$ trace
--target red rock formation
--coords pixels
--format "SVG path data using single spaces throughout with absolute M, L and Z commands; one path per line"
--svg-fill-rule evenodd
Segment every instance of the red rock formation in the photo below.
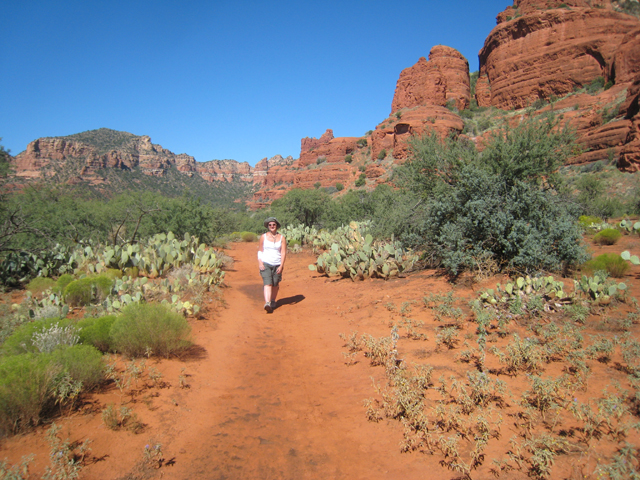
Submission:
M 425 105 L 436 105 L 445 106 L 450 100 L 460 110 L 468 107 L 470 98 L 469 69 L 467 60 L 456 50 L 445 46 L 440 45 L 432 47 L 428 61 L 422 56 L 415 65 L 402 71 L 398 80 L 392 104 L 392 114 L 402 109 Z
M 633 83 L 629 88 L 625 101 L 621 106 L 620 110 L 624 113 L 624 118 L 630 121 L 631 125 L 627 133 L 624 146 L 621 148 L 618 163 L 618 167 L 626 171 L 633 172 L 640 171 L 640 75 L 638 75 Z
M 371 135 L 371 158 L 375 160 L 383 149 L 389 154 L 390 153 L 397 162 L 402 162 L 408 156 L 408 146 L 407 142 L 411 136 L 421 134 L 431 128 L 441 135 L 447 135 L 452 131 L 460 133 L 464 126 L 462 119 L 457 115 L 446 108 L 440 106 L 428 105 L 403 111 L 399 119 L 394 114 L 379 125 Z
M 299 167 L 305 167 L 314 164 L 319 164 L 324 162 L 333 163 L 343 163 L 347 155 L 353 153 L 356 149 L 356 143 L 359 137 L 342 137 L 334 138 L 330 129 L 326 132 L 320 140 L 330 131 L 332 139 L 319 143 L 307 150 L 301 150 L 299 162 Z
M 557 8 L 545 10 L 547 4 L 555 6 L 557 2 L 550 2 L 531 0 L 516 2 L 519 17 L 499 23 L 488 36 L 480 53 L 480 74 L 483 84 L 488 81 L 490 85 L 490 98 L 488 98 L 485 84 L 477 99 L 479 106 L 494 106 L 506 110 L 526 107 L 537 99 L 564 95 L 600 76 L 606 76 L 618 47 L 629 33 L 638 27 L 638 20 L 634 17 L 607 9 L 593 8 Z M 575 1 L 574 4 L 582 6 L 587 2 Z M 634 58 L 626 53 L 620 52 L 626 58 Z M 633 41 L 629 40 L 629 46 L 633 50 Z
M 607 76 L 618 84 L 632 82 L 640 73 L 640 24 L 623 38 L 621 43 L 615 51 L 613 61 L 609 67 Z
M 307 152 L 329 142 L 334 139 L 333 131 L 331 129 L 327 129 L 323 135 L 319 139 L 306 137 L 301 140 L 301 152 Z

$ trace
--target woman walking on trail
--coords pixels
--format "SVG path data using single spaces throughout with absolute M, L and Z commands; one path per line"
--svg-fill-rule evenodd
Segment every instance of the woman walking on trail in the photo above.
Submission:
M 260 237 L 258 256 L 258 262 L 264 286 L 264 295 L 265 303 L 264 308 L 267 313 L 271 313 L 276 306 L 276 300 L 279 289 L 279 284 L 281 280 L 286 256 L 286 240 L 284 236 L 277 231 L 281 225 L 275 217 L 270 217 L 265 220 L 264 225 L 268 231 Z

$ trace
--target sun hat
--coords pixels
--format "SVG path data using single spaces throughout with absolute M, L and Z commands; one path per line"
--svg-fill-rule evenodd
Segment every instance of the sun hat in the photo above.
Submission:
M 280 229 L 281 225 L 278 220 L 274 217 L 268 217 L 264 222 L 264 227 L 267 228 L 268 228 L 268 224 L 271 222 L 275 222 L 277 226 L 278 229 L 279 227 Z

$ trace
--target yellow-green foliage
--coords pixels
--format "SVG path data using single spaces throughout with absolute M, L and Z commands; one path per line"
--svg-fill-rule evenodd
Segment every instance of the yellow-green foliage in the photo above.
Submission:
M 253 242 L 257 241 L 257 237 L 258 238 L 256 234 L 252 232 L 241 232 L 241 237 L 243 242 Z
M 620 255 L 613 253 L 605 253 L 585 263 L 582 267 L 583 272 L 593 273 L 599 270 L 607 271 L 609 275 L 615 278 L 621 278 L 628 271 L 630 267 L 629 263 L 622 259 Z
M 71 320 L 67 319 L 50 318 L 48 319 L 38 320 L 26 323 L 17 328 L 6 340 L 2 346 L 1 354 L 8 355 L 16 355 L 28 353 L 35 353 L 39 350 L 34 346 L 33 341 L 34 334 L 39 333 L 50 329 L 56 324 L 63 329 L 71 324 Z
M 584 215 L 579 217 L 579 221 L 580 225 L 584 228 L 588 228 L 592 225 L 598 225 L 603 223 L 603 220 L 601 218 L 593 216 Z
M 149 350 L 155 355 L 165 356 L 190 346 L 188 339 L 191 328 L 183 316 L 160 304 L 135 303 L 126 307 L 114 323 L 110 330 L 112 345 L 115 350 L 131 357 L 144 356 Z
M 27 286 L 27 290 L 31 291 L 35 295 L 39 296 L 46 290 L 51 289 L 57 284 L 53 279 L 44 277 L 36 277 L 29 282 Z
M 593 239 L 594 243 L 601 245 L 612 245 L 616 243 L 621 237 L 621 233 L 617 230 L 612 228 L 608 228 L 601 231 L 595 235 Z
M 75 278 L 70 274 L 62 274 L 58 279 L 56 282 L 55 292 L 61 293 L 64 292 L 64 291 L 68 284 L 72 282 Z
M 72 306 L 82 306 L 89 305 L 92 301 L 101 302 L 108 296 L 114 283 L 113 277 L 106 274 L 89 276 L 69 283 L 64 290 L 64 296 L 66 303 Z
M 110 331 L 112 326 L 115 322 L 117 317 L 114 315 L 110 315 L 97 318 L 87 318 L 82 320 L 77 323 L 78 330 L 79 330 L 78 334 L 80 338 L 80 343 L 87 345 L 91 345 L 103 352 L 111 351 L 111 344 Z
M 0 357 L 0 434 L 4 435 L 36 425 L 40 422 L 41 413 L 47 402 L 52 383 L 55 370 L 51 368 L 48 355 L 25 354 L 5 357 Z
M 102 354 L 94 347 L 90 345 L 75 345 L 70 347 L 57 349 L 51 355 L 51 364 L 58 366 L 64 372 L 68 373 L 72 380 L 76 382 L 81 382 L 83 389 L 88 390 L 99 384 L 103 378 L 104 364 L 102 360 Z

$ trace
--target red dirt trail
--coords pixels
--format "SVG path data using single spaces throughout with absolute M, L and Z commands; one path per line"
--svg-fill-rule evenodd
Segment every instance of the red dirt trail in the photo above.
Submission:
M 354 329 L 341 312 L 351 309 L 373 318 L 372 298 L 379 294 L 386 301 L 392 283 L 379 280 L 355 284 L 347 280 L 332 282 L 307 269 L 316 259 L 309 253 L 289 254 L 276 310 L 270 315 L 263 310 L 262 284 L 258 272 L 255 243 L 237 243 L 228 250 L 236 265 L 226 274 L 224 296 L 227 307 L 220 309 L 213 319 L 192 321 L 194 348 L 183 359 L 152 360 L 147 364 L 162 371 L 170 387 L 139 394 L 137 398 L 121 396 L 115 386 L 91 396 L 80 411 L 54 421 L 63 427 L 60 434 L 75 443 L 91 438 L 91 452 L 80 478 L 95 479 L 169 478 L 174 479 L 413 479 L 429 477 L 434 468 L 448 479 L 452 474 L 436 464 L 439 458 L 399 452 L 402 429 L 399 422 L 368 422 L 362 400 L 374 395 L 371 376 L 379 383 L 385 374 L 381 369 L 372 369 L 365 361 L 347 368 L 342 354 L 344 341 L 338 336 Z M 49 463 L 45 424 L 32 432 L 5 439 L 0 447 L 0 459 L 7 458 L 12 465 L 29 452 L 37 454 L 29 472 L 42 472 Z M 106 429 L 100 414 L 107 404 L 120 402 L 133 409 L 146 427 L 141 434 Z M 144 445 L 160 442 L 166 465 L 157 470 L 140 469 Z M 176 380 L 183 368 L 190 388 L 179 388 Z M 399 289 L 406 280 L 395 280 Z M 357 303 L 365 290 L 367 299 Z

